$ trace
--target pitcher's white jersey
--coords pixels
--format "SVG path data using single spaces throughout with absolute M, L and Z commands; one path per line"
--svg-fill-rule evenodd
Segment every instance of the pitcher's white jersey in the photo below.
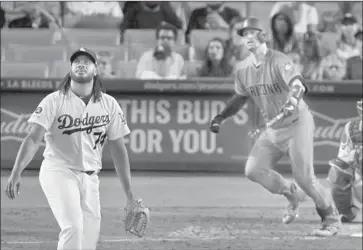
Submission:
M 108 140 L 114 140 L 130 133 L 124 114 L 116 99 L 107 94 L 102 93 L 100 101 L 94 102 L 92 97 L 87 106 L 82 99 L 69 90 L 65 93 L 58 91 L 52 93 L 46 96 L 40 103 L 35 111 L 28 120 L 29 123 L 36 123 L 44 127 L 46 130 L 45 138 L 46 146 L 43 156 L 47 162 L 77 170 L 84 171 L 98 170 L 102 168 L 102 154 L 104 146 Z

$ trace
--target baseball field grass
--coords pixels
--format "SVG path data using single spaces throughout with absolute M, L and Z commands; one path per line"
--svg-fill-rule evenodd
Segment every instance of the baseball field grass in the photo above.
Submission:
M 155 173 L 139 172 L 133 173 L 133 181 L 134 191 L 136 195 L 143 198 L 145 202 L 151 209 L 151 222 L 147 235 L 143 238 L 126 235 L 123 229 L 123 221 L 125 200 L 121 185 L 113 172 L 101 172 L 100 177 L 102 215 L 101 236 L 98 249 L 103 250 L 152 250 L 156 249 L 177 250 L 219 249 L 223 250 L 252 249 L 276 249 L 285 250 L 310 249 L 339 250 L 362 249 L 362 238 L 350 236 L 362 231 L 362 215 L 353 223 L 344 225 L 341 235 L 327 239 L 310 236 L 312 230 L 318 226 L 319 220 L 312 202 L 308 200 L 302 204 L 300 218 L 291 225 L 282 225 L 281 220 L 286 203 L 283 197 L 272 195 L 256 184 L 249 181 L 241 175 L 202 174 L 194 173 Z M 9 172 L 2 172 L 1 179 L 1 250 L 8 250 L 26 249 L 31 250 L 45 250 L 56 249 L 59 228 L 48 206 L 39 184 L 37 172 L 26 172 L 22 178 L 23 182 L 19 197 L 13 201 L 8 200 L 4 193 L 4 189 Z M 327 181 L 321 180 L 325 185 Z

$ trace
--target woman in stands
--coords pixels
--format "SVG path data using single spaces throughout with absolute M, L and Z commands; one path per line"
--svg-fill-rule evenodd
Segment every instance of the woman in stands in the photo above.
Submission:
M 205 54 L 205 58 L 201 68 L 199 72 L 199 77 L 227 77 L 231 76 L 232 71 L 233 67 L 229 63 L 229 59 L 226 52 L 226 45 L 223 39 L 217 37 L 210 40 L 206 49 Z
M 278 12 L 272 16 L 271 21 L 272 38 L 273 38 L 272 44 L 272 48 L 281 52 L 285 53 L 289 53 L 294 52 L 299 53 L 300 51 L 299 42 L 297 37 L 294 32 L 294 27 L 295 21 L 293 17 L 292 8 L 285 7 Z
M 302 74 L 305 79 L 313 80 L 317 80 L 319 76 L 319 69 L 322 58 L 321 43 L 317 34 L 308 28 L 308 32 L 305 33 L 303 37 L 302 44 L 302 60 L 303 70 Z

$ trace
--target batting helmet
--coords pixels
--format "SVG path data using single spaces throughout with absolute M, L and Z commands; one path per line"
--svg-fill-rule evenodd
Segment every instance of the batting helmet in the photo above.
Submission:
M 252 29 L 260 31 L 258 37 L 259 38 L 261 42 L 266 42 L 266 33 L 259 19 L 255 17 L 250 17 L 246 19 L 245 19 L 242 25 L 242 28 L 237 31 L 237 33 L 238 35 L 243 36 L 243 32 L 248 29 Z
M 362 116 L 362 101 L 363 103 L 362 98 L 361 100 L 357 102 L 357 109 L 360 116 Z

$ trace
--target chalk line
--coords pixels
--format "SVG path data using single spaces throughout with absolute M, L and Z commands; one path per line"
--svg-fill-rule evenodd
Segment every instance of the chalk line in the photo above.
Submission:
M 168 238 L 133 238 L 127 239 L 123 238 L 105 239 L 101 239 L 99 243 L 126 243 L 149 242 L 186 242 L 191 240 L 202 241 L 226 240 L 235 240 L 233 239 L 241 240 L 245 239 L 256 240 L 260 239 L 265 240 L 314 240 L 325 239 L 321 237 L 309 236 L 297 236 L 275 237 L 271 237 L 261 236 L 257 237 L 245 236 L 241 236 L 239 237 L 224 237 L 190 237 Z M 24 245 L 49 244 L 53 244 L 58 242 L 53 240 L 54 241 L 49 241 L 2 241 L 2 244 L 17 245 L 23 244 Z

